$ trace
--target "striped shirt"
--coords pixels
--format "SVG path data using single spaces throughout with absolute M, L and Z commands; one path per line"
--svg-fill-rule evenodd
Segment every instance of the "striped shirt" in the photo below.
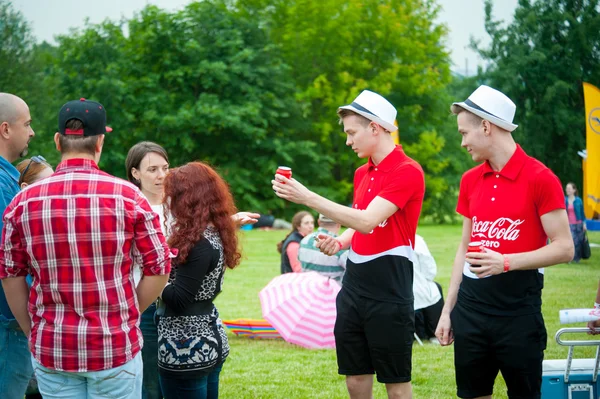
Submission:
M 336 237 L 336 235 L 323 228 L 318 228 L 317 231 L 304 237 L 301 242 L 299 251 L 298 258 L 302 265 L 302 272 L 315 271 L 323 275 L 331 278 L 341 283 L 346 267 L 346 262 L 348 254 L 348 250 L 342 250 L 334 255 L 329 256 L 321 252 L 315 245 L 315 237 L 321 233 Z
M 138 251 L 142 259 L 144 275 L 164 275 L 170 272 L 170 253 L 159 224 L 159 219 L 139 190 L 133 185 L 99 170 L 94 161 L 83 159 L 69 159 L 58 164 L 54 175 L 28 187 L 17 195 L 6 209 L 4 216 L 4 229 L 0 246 L 0 278 L 24 276 L 31 272 L 33 278 L 28 307 L 32 323 L 29 345 L 35 359 L 45 367 L 66 372 L 83 372 L 104 370 L 120 366 L 133 359 L 140 350 L 143 342 L 139 324 L 139 312 L 133 277 L 132 253 Z

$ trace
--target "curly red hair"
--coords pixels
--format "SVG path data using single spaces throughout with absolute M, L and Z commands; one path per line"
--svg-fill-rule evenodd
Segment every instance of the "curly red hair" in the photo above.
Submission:
M 203 236 L 204 231 L 210 223 L 214 225 L 220 236 L 222 242 L 226 266 L 232 269 L 239 265 L 241 256 L 238 246 L 238 241 L 235 222 L 231 218 L 237 211 L 228 185 L 214 169 L 202 162 L 191 162 L 180 167 L 170 170 L 164 181 L 165 220 L 172 214 L 174 221 L 168 242 L 170 246 L 179 250 L 176 263 L 184 263 L 190 251 Z

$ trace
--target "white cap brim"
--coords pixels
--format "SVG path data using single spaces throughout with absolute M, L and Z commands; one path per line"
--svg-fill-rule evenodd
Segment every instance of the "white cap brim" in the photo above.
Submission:
M 372 114 L 357 109 L 351 105 L 347 105 L 338 108 L 343 109 L 349 110 L 358 114 L 378 124 L 383 127 L 386 131 L 393 132 L 399 128 L 392 123 L 387 122 Z
M 501 119 L 494 116 L 486 112 L 472 107 L 468 105 L 464 102 L 459 102 L 457 103 L 453 103 L 453 106 L 457 106 L 462 108 L 480 117 L 485 120 L 487 120 L 491 123 L 507 131 L 512 132 L 519 126 Z

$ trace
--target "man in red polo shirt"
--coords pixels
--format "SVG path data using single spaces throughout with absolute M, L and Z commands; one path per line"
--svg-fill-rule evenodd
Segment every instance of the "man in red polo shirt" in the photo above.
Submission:
M 66 103 L 59 112 L 59 122 L 55 142 L 62 158 L 53 175 L 34 184 L 19 193 L 6 208 L 0 253 L 0 276 L 11 309 L 24 333 L 28 336 L 33 364 L 40 392 L 44 398 L 69 399 L 118 397 L 132 399 L 141 397 L 142 375 L 141 349 L 143 341 L 139 325 L 140 314 L 156 299 L 166 284 L 170 268 L 170 252 L 162 233 L 158 215 L 154 213 L 145 197 L 134 185 L 99 170 L 97 163 L 100 158 L 107 128 L 105 108 L 97 102 L 82 99 Z M 135 287 L 133 273 L 133 253 L 141 258 L 144 278 Z M 29 273 L 34 277 L 30 290 L 24 280 Z
M 389 398 L 411 398 L 411 362 L 414 327 L 413 291 L 413 265 L 415 235 L 424 195 L 424 174 L 419 164 L 405 155 L 401 146 L 396 146 L 390 133 L 398 128 L 394 124 L 397 109 L 379 94 L 364 90 L 351 104 L 339 108 L 338 114 L 347 136 L 346 145 L 351 146 L 360 158 L 368 158 L 368 163 L 357 169 L 354 178 L 354 199 L 352 208 L 336 204 L 310 191 L 297 181 L 277 175 L 272 187 L 279 197 L 305 205 L 349 228 L 338 239 L 323 235 L 319 244 L 323 252 L 332 255 L 343 249 L 350 248 L 342 289 L 337 298 L 337 317 L 334 331 L 339 373 L 345 375 L 350 397 L 354 399 L 371 398 L 374 372 L 379 383 L 385 383 Z
M 457 115 L 458 130 L 462 137 L 462 147 L 466 148 L 474 161 L 483 163 L 463 174 L 456 211 L 463 216 L 463 234 L 456 255 L 446 302 L 435 334 L 442 345 L 449 345 L 454 341 L 457 393 L 460 398 L 491 398 L 495 378 L 500 370 L 506 382 L 509 398 L 540 398 L 543 352 L 546 347 L 547 336 L 541 311 L 541 291 L 543 287 L 543 268 L 571 260 L 574 252 L 560 181 L 545 165 L 526 154 L 514 140 L 511 133 L 517 126 L 512 123 L 516 108 L 513 102 L 502 93 L 487 86 L 480 86 L 466 101 L 452 104 L 451 111 Z M 481 242 L 484 252 L 467 252 L 468 243 L 476 241 Z

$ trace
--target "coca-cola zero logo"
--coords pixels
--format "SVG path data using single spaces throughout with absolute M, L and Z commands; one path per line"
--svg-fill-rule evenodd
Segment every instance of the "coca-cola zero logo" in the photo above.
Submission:
M 518 227 L 525 221 L 520 219 L 514 220 L 505 217 L 499 218 L 494 221 L 478 221 L 475 215 L 472 219 L 472 231 L 471 236 L 479 238 L 482 241 L 484 241 L 483 245 L 489 247 L 499 247 L 499 242 L 496 240 L 502 240 L 515 241 L 519 236 L 520 230 Z

